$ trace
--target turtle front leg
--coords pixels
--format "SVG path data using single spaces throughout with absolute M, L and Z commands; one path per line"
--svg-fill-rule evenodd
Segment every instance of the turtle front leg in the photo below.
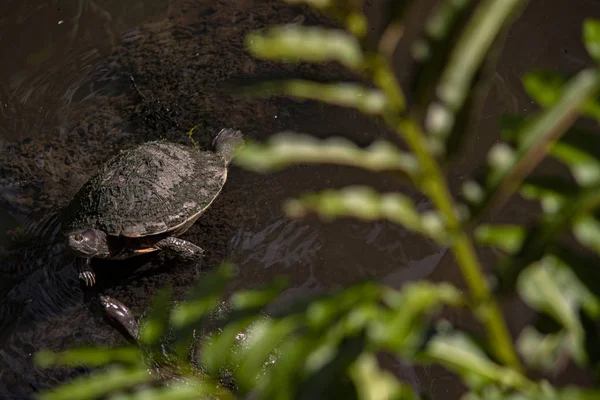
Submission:
M 188 241 L 179 238 L 173 237 L 167 237 L 155 243 L 154 247 L 160 250 L 168 250 L 182 258 L 188 260 L 199 260 L 203 257 L 204 250 L 198 246 Z
M 92 286 L 96 283 L 96 279 L 95 274 L 91 266 L 91 258 L 82 258 L 78 257 L 76 260 L 77 265 L 77 269 L 79 273 L 79 279 L 81 279 L 85 282 L 86 286 Z

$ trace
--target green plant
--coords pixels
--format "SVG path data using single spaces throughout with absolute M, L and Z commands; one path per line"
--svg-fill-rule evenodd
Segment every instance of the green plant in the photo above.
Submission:
M 76 380 L 42 396 L 56 399 L 62 394 L 89 398 L 119 391 L 118 398 L 195 398 L 202 393 L 233 397 L 210 377 L 228 365 L 236 379 L 238 396 L 254 392 L 261 398 L 356 397 L 362 399 L 417 398 L 410 388 L 379 367 L 375 354 L 386 352 L 415 363 L 438 363 L 459 374 L 468 389 L 465 399 L 591 399 L 600 396 L 599 390 L 574 387 L 554 388 L 547 381 L 528 378 L 521 358 L 529 369 L 553 365 L 564 355 L 597 373 L 599 363 L 596 324 L 600 311 L 597 254 L 587 255 L 563 239 L 571 231 L 578 244 L 594 253 L 600 252 L 600 223 L 596 211 L 600 198 L 600 141 L 584 129 L 570 127 L 581 116 L 600 122 L 600 20 L 585 21 L 583 42 L 598 65 L 568 78 L 551 72 L 534 72 L 524 76 L 524 87 L 543 110 L 531 117 L 509 116 L 502 121 L 503 142 L 490 148 L 486 172 L 466 184 L 459 202 L 450 194 L 443 171 L 457 153 L 487 89 L 505 31 L 527 2 L 516 0 L 441 0 L 428 19 L 422 36 L 412 46 L 418 69 L 409 89 L 399 87 L 388 60 L 401 34 L 404 16 L 412 1 L 391 2 L 390 12 L 393 17 L 376 50 L 368 50 L 362 41 L 368 25 L 355 0 L 289 0 L 288 3 L 306 3 L 338 20 L 347 30 L 298 26 L 277 28 L 247 36 L 247 48 L 258 58 L 289 62 L 339 62 L 375 87 L 347 82 L 325 84 L 300 80 L 264 83 L 247 89 L 251 93 L 292 96 L 351 107 L 384 120 L 409 149 L 408 153 L 387 142 L 376 142 L 364 150 L 343 139 L 320 140 L 289 132 L 275 136 L 266 143 L 250 143 L 237 156 L 236 162 L 255 171 L 270 171 L 298 163 L 334 163 L 377 171 L 396 171 L 432 201 L 436 211 L 420 214 L 410 198 L 398 193 L 380 194 L 365 186 L 308 194 L 285 204 L 286 213 L 295 218 L 314 212 L 328 219 L 343 216 L 366 220 L 387 219 L 450 247 L 470 291 L 465 295 L 448 283 L 412 282 L 399 291 L 373 283 L 365 283 L 295 304 L 292 308 L 258 321 L 259 312 L 283 290 L 281 283 L 235 293 L 231 299 L 232 311 L 221 332 L 208 339 L 199 354 L 205 369 L 200 375 L 184 374 L 185 379 L 127 394 L 122 391 L 152 381 L 137 348 L 101 352 L 90 350 L 40 354 L 38 358 L 43 365 L 83 363 L 109 366 L 102 374 Z M 142 339 L 150 347 L 162 339 L 167 326 L 173 333 L 176 352 L 185 353 L 192 341 L 193 333 L 219 303 L 231 269 L 224 267 L 201 281 L 186 301 L 168 313 L 166 296 L 157 302 Z M 497 247 L 506 254 L 496 272 L 498 292 L 517 292 L 539 315 L 538 322 L 553 321 L 553 330 L 541 330 L 537 324 L 523 330 L 514 345 L 476 252 L 471 233 L 482 243 Z M 481 225 L 481 219 L 498 211 L 516 193 L 540 202 L 543 212 L 533 225 Z M 442 307 L 467 307 L 486 330 L 486 337 L 476 337 L 434 317 Z M 546 155 L 563 163 L 571 171 L 573 179 L 531 174 Z M 246 347 L 234 347 L 236 334 L 254 324 Z M 278 361 L 265 368 L 275 351 Z

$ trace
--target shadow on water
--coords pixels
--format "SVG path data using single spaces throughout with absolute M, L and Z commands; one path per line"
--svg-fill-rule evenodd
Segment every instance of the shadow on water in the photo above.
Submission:
M 278 130 L 289 129 L 326 137 L 340 134 L 363 146 L 389 134 L 380 124 L 351 111 L 313 103 L 278 99 L 258 99 L 247 103 L 223 91 L 231 82 L 250 81 L 258 77 L 315 76 L 322 79 L 353 78 L 337 66 L 320 67 L 280 65 L 255 60 L 243 51 L 243 35 L 271 24 L 294 22 L 302 14 L 306 24 L 325 23 L 321 18 L 301 8 L 286 6 L 282 1 L 239 1 L 148 0 L 134 3 L 109 0 L 77 0 L 66 6 L 36 0 L 4 2 L 0 30 L 0 51 L 12 61 L 0 63 L 0 287 L 0 398 L 27 398 L 37 390 L 53 386 L 85 370 L 39 370 L 32 365 L 32 355 L 41 348 L 58 349 L 87 344 L 109 344 L 124 341 L 96 310 L 96 294 L 102 293 L 121 300 L 136 313 L 144 311 L 157 288 L 169 283 L 180 297 L 196 278 L 195 271 L 160 253 L 119 262 L 95 261 L 98 283 L 94 289 L 83 290 L 59 234 L 61 210 L 100 163 L 120 150 L 148 140 L 163 138 L 189 144 L 186 132 L 200 122 L 194 138 L 204 148 L 221 127 L 237 127 L 254 139 L 262 140 Z M 445 279 L 461 284 L 447 251 L 390 223 L 343 220 L 327 223 L 311 220 L 291 221 L 281 213 L 281 202 L 302 192 L 363 183 L 384 191 L 400 191 L 411 195 L 423 210 L 431 206 L 392 177 L 332 166 L 297 166 L 264 177 L 233 167 L 222 195 L 184 237 L 205 248 L 207 270 L 230 258 L 240 267 L 234 287 L 247 287 L 286 274 L 293 285 L 280 299 L 284 303 L 327 288 L 347 285 L 363 279 L 376 279 L 396 287 L 419 278 Z M 486 148 L 498 139 L 497 116 L 506 112 L 528 112 L 533 106 L 520 88 L 519 75 L 536 66 L 570 72 L 589 64 L 579 38 L 581 19 L 599 12 L 597 2 L 552 0 L 553 8 L 539 0 L 533 1 L 511 32 L 479 127 L 449 178 L 454 186 L 482 163 Z M 434 367 L 415 369 L 392 360 L 388 366 L 417 389 L 436 398 L 456 398 L 463 389 L 452 375 Z M 520 307 L 510 314 L 509 325 L 516 332 L 531 315 L 515 301 L 506 307 Z M 515 203 L 504 218 L 525 218 L 528 208 Z M 399 49 L 398 75 L 405 76 L 406 49 Z M 586 380 L 584 374 L 570 374 L 566 381 Z M 379 18 L 375 6 L 369 11 L 374 21 Z M 130 76 L 134 78 L 140 93 L 131 86 Z

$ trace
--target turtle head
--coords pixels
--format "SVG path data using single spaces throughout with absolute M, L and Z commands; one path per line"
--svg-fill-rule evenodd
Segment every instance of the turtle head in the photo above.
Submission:
M 68 246 L 77 256 L 89 258 L 96 257 L 105 257 L 111 254 L 108 247 L 106 234 L 100 230 L 94 229 L 79 229 L 71 231 L 67 234 L 67 242 Z
M 118 324 L 120 328 L 124 329 L 130 337 L 130 339 L 137 340 L 139 332 L 139 325 L 129 308 L 119 301 L 108 296 L 102 295 L 100 297 L 100 302 L 108 317 L 114 322 Z
M 228 129 L 222 129 L 217 135 L 213 141 L 213 145 L 215 152 L 221 155 L 225 160 L 226 164 L 230 163 L 233 157 L 235 152 L 239 149 L 244 146 L 244 140 L 243 135 L 240 130 Z

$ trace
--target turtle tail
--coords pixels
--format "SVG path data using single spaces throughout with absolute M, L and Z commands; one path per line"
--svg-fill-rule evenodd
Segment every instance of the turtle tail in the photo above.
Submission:
M 240 148 L 244 146 L 244 140 L 242 132 L 238 130 L 225 128 L 221 130 L 217 135 L 213 141 L 213 146 L 216 153 L 222 155 L 225 160 L 227 165 L 231 162 L 235 151 Z

